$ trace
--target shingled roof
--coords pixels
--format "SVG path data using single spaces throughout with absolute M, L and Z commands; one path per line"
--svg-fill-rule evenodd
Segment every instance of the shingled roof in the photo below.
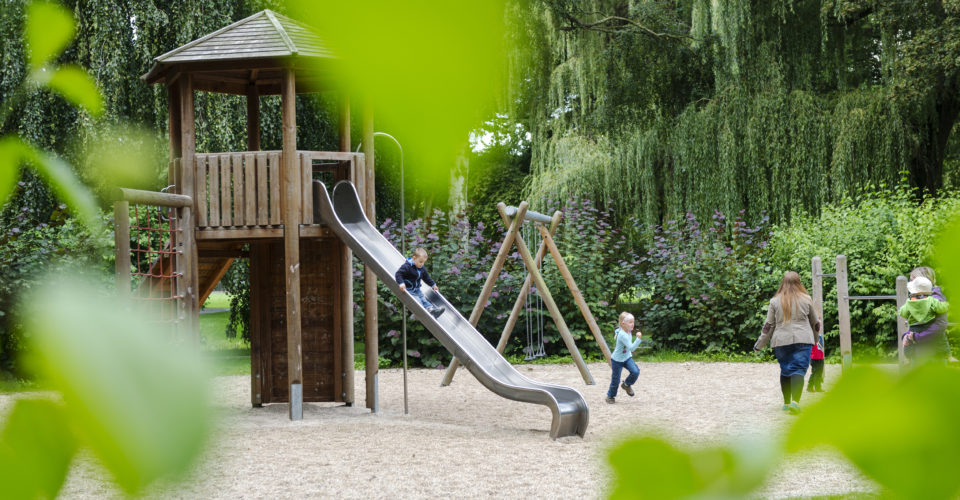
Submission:
M 236 81 L 237 76 L 234 72 L 255 69 L 267 70 L 281 65 L 280 61 L 334 59 L 333 54 L 313 31 L 299 22 L 269 10 L 264 10 L 154 58 L 154 66 L 141 78 L 150 83 L 165 81 L 169 69 L 178 66 L 198 71 L 208 69 L 205 81 Z M 214 71 L 220 71 L 220 78 L 215 78 Z

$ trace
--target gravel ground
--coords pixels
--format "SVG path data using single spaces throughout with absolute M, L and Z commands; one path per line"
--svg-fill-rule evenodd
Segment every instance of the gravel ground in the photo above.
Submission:
M 605 463 L 606 450 L 625 435 L 652 430 L 693 446 L 718 444 L 732 438 L 776 434 L 791 417 L 781 414 L 777 364 L 683 362 L 642 364 L 636 397 L 630 398 L 621 391 L 614 406 L 603 402 L 610 372 L 605 364 L 588 365 L 598 384 L 585 386 L 574 365 L 525 365 L 518 368 L 532 379 L 567 385 L 581 391 L 591 409 L 590 423 L 585 437 L 549 438 L 550 413 L 548 408 L 505 400 L 483 388 L 466 370 L 460 370 L 451 387 L 439 387 L 442 371 L 421 369 L 408 372 L 409 415 L 403 415 L 402 370 L 394 369 L 380 371 L 380 413 L 375 415 L 363 408 L 326 404 L 305 404 L 303 421 L 289 422 L 287 404 L 250 408 L 248 375 L 215 378 L 215 405 L 223 416 L 212 446 L 187 481 L 178 485 L 158 485 L 147 496 L 159 498 L 407 498 L 438 497 L 591 498 L 604 497 L 611 474 Z M 833 452 L 819 451 L 792 457 L 757 493 L 762 498 L 798 497 L 876 491 L 876 486 Z M 61 495 L 65 498 L 121 497 L 94 459 L 84 455 L 75 462 Z M 358 404 L 365 402 L 363 371 L 356 373 Z M 827 385 L 838 376 L 839 366 L 827 364 Z M 6 411 L 14 395 L 0 395 L 0 410 Z M 805 405 L 823 396 L 804 393 Z

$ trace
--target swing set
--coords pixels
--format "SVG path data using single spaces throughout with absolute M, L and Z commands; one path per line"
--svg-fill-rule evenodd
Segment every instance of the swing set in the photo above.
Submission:
M 503 202 L 497 204 L 497 209 L 508 230 L 468 321 L 475 327 L 489 298 L 509 252 L 515 244 L 528 273 L 496 347 L 498 353 L 503 354 L 521 313 L 526 309 L 527 335 L 527 344 L 524 350 L 526 361 L 544 356 L 542 309 L 546 307 L 586 384 L 591 386 L 595 383 L 553 298 L 542 276 L 541 270 L 544 256 L 549 251 L 606 359 L 610 363 L 609 349 L 589 308 L 553 239 L 563 215 L 561 211 L 555 211 L 552 217 L 528 210 L 529 203 L 523 200 L 518 207 L 506 206 Z M 450 384 L 460 362 L 454 358 L 445 373 L 441 385 L 446 386 Z M 532 240 L 537 248 L 536 256 L 532 255 L 526 243 Z M 535 293 L 535 299 L 527 300 L 531 290 Z M 524 232 L 524 221 L 533 223 Z

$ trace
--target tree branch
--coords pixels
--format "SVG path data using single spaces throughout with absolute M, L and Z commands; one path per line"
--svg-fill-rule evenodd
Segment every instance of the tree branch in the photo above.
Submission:
M 609 33 L 617 33 L 625 31 L 621 28 L 626 25 L 634 27 L 635 30 L 652 37 L 679 40 L 693 40 L 694 38 L 685 34 L 680 35 L 664 32 L 658 32 L 638 22 L 631 19 L 619 16 L 606 16 L 599 20 L 592 22 L 585 22 L 567 11 L 562 14 L 572 24 L 558 28 L 562 31 L 570 31 L 581 29 Z M 610 29 L 607 25 L 618 22 L 623 23 Z

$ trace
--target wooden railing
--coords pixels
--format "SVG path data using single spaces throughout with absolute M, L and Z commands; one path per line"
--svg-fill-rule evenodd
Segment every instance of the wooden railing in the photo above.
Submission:
M 282 153 L 278 151 L 259 151 L 255 152 L 206 153 L 196 154 L 195 174 L 196 224 L 198 229 L 253 228 L 282 228 L 281 196 L 282 186 Z M 363 158 L 363 154 L 342 152 L 297 151 L 301 189 L 300 219 L 302 224 L 314 224 L 313 216 L 312 179 L 319 178 L 327 182 L 354 178 L 358 161 Z
M 198 228 L 217 227 L 273 226 L 281 224 L 280 198 L 281 194 L 281 153 L 277 151 L 261 152 L 196 154 L 196 176 L 197 224 Z

